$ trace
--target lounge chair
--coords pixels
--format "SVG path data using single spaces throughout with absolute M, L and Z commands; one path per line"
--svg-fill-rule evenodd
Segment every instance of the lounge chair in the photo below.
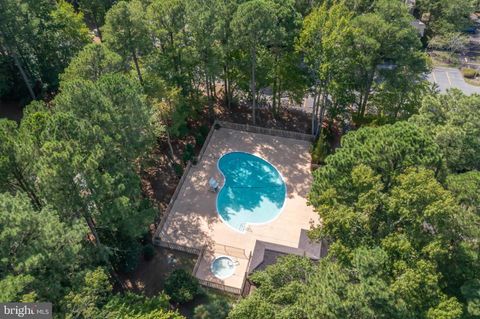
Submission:
M 219 187 L 219 184 L 212 176 L 209 181 L 209 190 L 216 193 L 218 191 Z

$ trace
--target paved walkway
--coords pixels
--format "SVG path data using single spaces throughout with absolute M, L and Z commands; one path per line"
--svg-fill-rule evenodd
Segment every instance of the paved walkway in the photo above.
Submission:
M 459 89 L 463 92 L 468 95 L 475 94 L 475 93 L 480 94 L 480 87 L 474 86 L 466 82 L 460 70 L 453 68 L 441 67 L 437 67 L 432 70 L 432 73 L 428 76 L 428 80 L 433 83 L 437 84 L 441 92 L 446 92 L 448 89 L 455 88 Z

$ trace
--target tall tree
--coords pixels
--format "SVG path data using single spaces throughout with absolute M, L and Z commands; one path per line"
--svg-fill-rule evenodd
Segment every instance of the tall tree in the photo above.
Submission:
M 413 117 L 411 121 L 417 124 L 431 134 L 439 145 L 446 159 L 448 167 L 452 172 L 463 172 L 473 170 L 480 170 L 480 111 L 478 107 L 480 99 L 477 95 L 467 96 L 459 91 L 454 90 L 444 94 L 435 94 L 426 96 L 423 101 L 418 116 Z
M 144 9 L 140 1 L 136 0 L 131 2 L 121 1 L 117 3 L 107 12 L 105 24 L 103 28 L 104 35 L 104 39 L 108 47 L 119 54 L 126 61 L 133 59 L 139 82 L 143 85 L 142 73 L 140 68 L 139 53 L 146 49 L 148 43 L 147 36 L 147 28 L 145 22 Z
M 0 6 L 0 51 L 11 57 L 32 99 L 41 93 L 42 89 L 53 91 L 58 87 L 58 75 L 67 65 L 72 57 L 85 45 L 90 41 L 88 30 L 84 23 L 82 14 L 75 13 L 73 6 L 64 1 L 55 2 L 47 0 L 33 1 L 13 0 L 15 1 L 1 1 Z
M 96 81 L 103 75 L 111 73 L 118 73 L 126 69 L 124 64 L 120 56 L 107 48 L 102 44 L 89 44 L 73 58 L 69 65 L 60 76 L 62 81 L 65 82 L 83 79 L 86 80 Z
M 106 273 L 101 267 L 96 269 L 86 272 L 79 287 L 72 291 L 65 297 L 64 302 L 65 311 L 67 315 L 66 318 L 111 318 L 162 319 L 180 319 L 185 318 L 177 313 L 169 310 L 168 296 L 163 293 L 149 298 L 129 292 L 124 295 L 114 294 L 112 286 Z
M 187 96 L 192 90 L 192 86 L 193 77 L 191 73 L 192 65 L 190 59 L 195 55 L 189 50 L 191 49 L 190 36 L 187 32 L 188 28 L 187 26 L 186 3 L 182 0 L 176 0 L 172 1 L 162 0 L 154 0 L 147 8 L 148 27 L 152 38 L 158 50 L 153 52 L 149 62 L 149 67 L 156 69 L 164 80 L 171 86 L 175 86 L 182 89 L 182 95 Z
M 259 51 L 265 48 L 272 43 L 275 27 L 277 23 L 277 18 L 275 14 L 275 6 L 273 2 L 269 0 L 252 0 L 244 3 L 239 6 L 232 20 L 232 29 L 238 46 L 245 49 L 245 54 L 249 55 L 250 75 L 250 86 L 252 102 L 252 123 L 256 124 L 257 82 L 256 74 L 257 68 L 257 56 Z
M 187 23 L 190 28 L 191 25 L 191 32 L 193 39 L 193 44 L 196 54 L 202 65 L 202 70 L 204 81 L 204 86 L 207 96 L 209 108 L 209 116 L 213 119 L 213 104 L 216 97 L 216 79 L 218 74 L 220 74 L 219 53 L 219 49 L 216 43 L 217 39 L 214 30 L 217 20 L 217 14 L 215 10 L 216 0 L 205 0 L 196 2 L 188 6 L 187 15 Z
M 352 95 L 351 73 L 352 39 L 353 31 L 350 22 L 352 15 L 342 3 L 329 7 L 325 2 L 322 6 L 315 8 L 306 18 L 297 45 L 297 50 L 303 55 L 313 80 L 314 102 L 312 114 L 312 134 L 319 136 L 327 109 L 333 111 L 338 108 L 344 107 L 352 102 Z
M 2 51 L 13 58 L 15 65 L 18 69 L 27 88 L 31 98 L 35 99 L 36 95 L 33 89 L 34 82 L 39 76 L 35 67 L 37 62 L 33 59 L 27 59 L 28 52 L 34 52 L 34 45 L 30 42 L 35 35 L 38 39 L 38 31 L 35 27 L 35 22 L 45 19 L 49 11 L 53 9 L 51 3 L 44 3 L 43 9 L 38 12 L 32 12 L 31 8 L 28 4 L 23 6 L 20 1 L 2 1 L 0 4 L 0 12 L 1 16 L 0 21 L 0 42 Z M 30 20 L 24 18 L 30 14 Z
M 344 136 L 342 148 L 328 158 L 325 165 L 314 173 L 314 180 L 309 200 L 321 217 L 322 224 L 313 231 L 311 236 L 331 241 L 330 254 L 347 265 L 351 263 L 351 252 L 361 246 L 380 247 L 388 253 L 390 270 L 394 277 L 403 272 L 406 280 L 415 280 L 414 269 L 420 267 L 436 278 L 430 285 L 447 296 L 458 299 L 450 304 L 438 304 L 438 299 L 426 303 L 422 296 L 410 289 L 406 283 L 399 282 L 392 287 L 406 290 L 401 294 L 416 299 L 405 305 L 408 318 L 419 312 L 425 316 L 425 304 L 438 305 L 438 310 L 427 309 L 429 313 L 439 313 L 463 299 L 461 286 L 478 278 L 478 229 L 479 217 L 473 212 L 462 207 L 454 195 L 439 182 L 444 180 L 443 159 L 440 149 L 429 135 L 418 127 L 404 122 L 399 122 L 393 125 L 387 125 L 377 128 L 364 128 Z
M 461 205 L 466 209 L 472 210 L 478 215 L 480 215 L 480 171 L 471 171 L 466 173 L 458 174 L 452 174 L 447 177 L 447 187 L 455 196 Z
M 215 5 L 215 9 L 217 13 L 215 29 L 216 37 L 219 41 L 219 53 L 222 63 L 223 71 L 224 93 L 226 106 L 230 108 L 233 97 L 233 89 L 234 87 L 232 71 L 234 64 L 233 60 L 235 48 L 233 36 L 233 31 L 231 26 L 231 22 L 240 2 L 239 0 L 216 0 Z
M 35 120 L 25 121 L 24 126 L 30 129 L 26 133 L 24 129 L 19 132 L 16 122 L 3 119 L 0 120 L 0 186 L 0 192 L 7 192 L 15 193 L 21 191 L 28 195 L 32 203 L 38 210 L 44 205 L 38 195 L 38 190 L 35 184 L 35 179 L 32 166 L 35 157 L 32 146 L 28 141 L 39 131 L 34 131 L 34 125 L 44 125 L 49 116 L 45 113 L 39 113 Z
M 98 35 L 101 41 L 102 37 L 101 28 L 105 22 L 105 18 L 106 14 L 113 4 L 115 2 L 112 0 L 78 0 L 79 7 L 81 11 L 85 14 L 87 18 L 91 20 L 98 31 Z
M 455 0 L 451 1 L 447 0 L 417 0 L 415 4 L 415 14 L 426 23 L 427 27 L 426 33 L 428 38 L 437 35 L 444 34 L 448 32 L 461 31 L 470 24 L 470 15 L 474 10 L 474 1 L 468 0 Z
M 391 278 L 388 272 L 388 254 L 380 248 L 369 249 L 361 247 L 351 253 L 352 262 L 348 267 L 337 260 L 326 258 L 315 264 L 308 259 L 295 256 L 284 257 L 264 271 L 255 273 L 250 277 L 257 285 L 257 289 L 248 297 L 242 300 L 229 314 L 229 318 L 327 318 L 336 319 L 353 317 L 358 318 L 436 318 L 434 314 L 443 314 L 444 318 L 459 319 L 462 314 L 461 304 L 454 298 L 446 299 L 438 286 L 438 277 L 429 263 L 419 263 L 414 267 L 401 270 L 397 277 Z
M 82 263 L 82 243 L 86 234 L 86 228 L 78 223 L 68 224 L 62 221 L 59 215 L 49 207 L 45 207 L 40 211 L 36 211 L 32 206 L 28 198 L 22 192 L 14 196 L 4 192 L 0 197 L 0 253 L 1 257 L 0 262 L 0 300 L 7 302 L 26 300 L 34 301 L 39 300 L 56 300 L 63 295 L 65 289 L 71 277 Z
M 49 15 L 51 19 L 47 25 L 47 31 L 44 35 L 48 41 L 45 41 L 43 51 L 47 53 L 45 58 L 49 59 L 42 64 L 43 68 L 42 73 L 49 83 L 55 83 L 55 86 L 58 86 L 59 82 L 58 76 L 69 64 L 72 58 L 86 45 L 92 40 L 87 27 L 84 22 L 84 17 L 82 13 L 77 13 L 71 4 L 63 0 L 57 2 L 56 8 Z
M 30 136 L 26 144 L 30 145 L 30 153 L 35 156 L 34 167 L 35 180 L 43 201 L 55 207 L 64 220 L 72 222 L 80 220 L 90 229 L 92 241 L 100 248 L 101 254 L 113 249 L 112 260 L 118 265 L 136 261 L 132 256 L 139 252 L 135 242 L 141 235 L 153 216 L 153 212 L 148 202 L 141 194 L 140 180 L 137 173 L 142 163 L 141 159 L 151 147 L 153 140 L 153 130 L 151 126 L 151 109 L 146 103 L 142 90 L 138 83 L 131 78 L 116 74 L 102 76 L 96 83 L 86 80 L 68 82 L 62 85 L 62 92 L 55 98 L 53 115 L 45 122 L 38 136 Z M 20 128 L 21 132 L 34 118 L 38 117 L 43 113 L 29 111 Z
M 358 91 L 356 102 L 358 120 L 361 121 L 365 115 L 371 96 L 379 94 L 387 94 L 396 99 L 388 101 L 401 111 L 412 85 L 422 83 L 422 74 L 427 71 L 425 54 L 421 52 L 421 42 L 415 29 L 410 25 L 411 19 L 406 6 L 399 1 L 380 0 L 375 2 L 374 12 L 357 16 L 353 21 L 356 30 L 354 38 L 355 55 L 354 59 L 355 63 L 354 70 L 356 91 Z M 403 85 L 403 83 L 411 83 L 411 85 Z M 396 111 L 394 116 L 400 112 Z M 397 94 L 392 96 L 392 92 Z
M 275 1 L 275 14 L 277 18 L 277 23 L 269 50 L 272 57 L 272 69 L 268 77 L 272 91 L 272 108 L 274 112 L 280 107 L 282 94 L 283 92 L 288 91 L 295 100 L 303 100 L 306 85 L 301 67 L 301 60 L 300 55 L 296 54 L 294 48 L 295 38 L 299 35 L 302 21 L 300 13 L 296 11 L 294 0 L 287 1 Z

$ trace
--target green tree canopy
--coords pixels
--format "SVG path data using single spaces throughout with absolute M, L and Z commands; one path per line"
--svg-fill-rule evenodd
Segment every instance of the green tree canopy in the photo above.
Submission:
M 264 271 L 254 273 L 251 278 L 257 286 L 253 294 L 239 303 L 229 314 L 229 318 L 349 318 L 431 318 L 435 314 L 442 313 L 447 318 L 460 318 L 462 311 L 460 303 L 453 298 L 447 301 L 438 286 L 438 277 L 429 263 L 419 262 L 411 268 L 404 269 L 397 277 L 391 278 L 388 273 L 388 254 L 380 248 L 371 249 L 359 248 L 352 253 L 352 264 L 346 267 L 337 261 L 327 258 L 315 264 L 306 258 L 294 256 L 284 257 Z
M 149 43 L 147 37 L 147 27 L 145 23 L 145 17 L 143 5 L 140 1 L 136 0 L 131 2 L 121 1 L 117 2 L 107 13 L 106 20 L 103 30 L 105 42 L 109 48 L 116 52 L 126 61 L 133 60 L 139 81 L 143 84 L 142 74 L 139 59 L 139 53 L 146 49 Z
M 354 167 L 363 164 L 373 171 L 373 175 L 380 175 L 381 181 L 389 190 L 394 177 L 410 166 L 421 165 L 440 173 L 442 169 L 442 160 L 438 147 L 429 135 L 420 131 L 415 125 L 404 122 L 398 122 L 392 125 L 385 125 L 377 128 L 366 127 L 346 135 L 342 138 L 342 147 L 334 154 L 326 159 L 326 165 L 314 173 L 314 180 L 310 197 L 310 202 L 315 206 L 320 203 L 317 199 L 330 188 L 340 187 L 347 190 L 352 183 L 352 171 Z M 349 198 L 346 194 L 341 196 Z
M 44 89 L 51 91 L 56 89 L 59 83 L 58 76 L 68 64 L 71 58 L 87 44 L 91 39 L 87 28 L 83 21 L 83 14 L 75 12 L 73 6 L 65 1 L 53 1 L 43 0 L 35 1 L 15 0 L 13 1 L 3 1 L 0 5 L 0 50 L 2 54 L 11 57 L 32 99 Z
M 447 177 L 447 187 L 455 196 L 458 199 L 459 203 L 467 209 L 471 209 L 479 215 L 480 215 L 480 171 L 471 171 L 466 173 L 458 174 L 452 174 Z
M 242 3 L 238 8 L 232 20 L 231 25 L 238 46 L 244 48 L 244 54 L 249 57 L 249 68 L 246 69 L 250 83 L 250 91 L 252 99 L 252 114 L 253 124 L 255 124 L 256 116 L 257 84 L 257 56 L 259 51 L 264 49 L 273 42 L 274 33 L 278 18 L 275 13 L 275 3 L 269 0 L 253 0 Z
M 63 83 L 64 82 L 79 80 L 86 80 L 95 81 L 105 74 L 114 73 L 118 73 L 126 70 L 125 66 L 122 62 L 121 57 L 117 54 L 111 51 L 102 44 L 89 44 L 73 58 L 69 65 L 60 76 Z
M 311 237 L 327 239 L 332 243 L 328 254 L 350 268 L 354 262 L 354 251 L 360 247 L 379 247 L 389 256 L 385 265 L 389 280 L 393 280 L 389 288 L 394 295 L 408 301 L 395 305 L 400 308 L 405 317 L 427 317 L 444 316 L 448 318 L 457 318 L 463 313 L 459 302 L 464 301 L 461 286 L 478 277 L 478 215 L 469 209 L 465 209 L 466 204 L 471 205 L 475 198 L 458 196 L 458 184 L 453 177 L 447 179 L 447 184 L 451 185 L 451 192 L 440 182 L 444 180 L 443 158 L 439 148 L 430 134 L 411 123 L 399 122 L 393 125 L 386 125 L 376 128 L 364 128 L 346 135 L 342 141 L 342 147 L 326 159 L 326 164 L 314 172 L 314 180 L 309 200 L 319 214 L 321 222 L 311 233 Z M 417 271 L 425 271 L 421 276 Z M 431 281 L 426 283 L 421 280 Z
M 175 312 L 169 310 L 168 296 L 161 294 L 148 298 L 144 296 L 128 292 L 123 295 L 114 293 L 107 274 L 101 267 L 96 269 L 86 272 L 78 286 L 77 290 L 72 291 L 65 297 L 64 302 L 65 311 L 67 315 L 66 318 L 105 318 L 109 319 L 124 318 L 147 319 L 182 319 L 184 317 Z
M 427 23 L 427 35 L 430 36 L 456 31 L 461 31 L 470 23 L 470 14 L 474 12 L 474 1 L 468 0 L 417 0 L 415 4 L 415 12 L 418 18 Z
M 303 28 L 297 41 L 297 51 L 304 55 L 304 60 L 307 65 L 314 84 L 314 102 L 312 116 L 312 134 L 319 135 L 325 115 L 332 120 L 345 111 L 346 107 L 354 102 L 352 74 L 353 68 L 352 62 L 353 34 L 354 30 L 351 21 L 353 15 L 343 3 L 335 4 L 329 7 L 325 2 L 323 5 L 316 8 L 304 19 Z
M 417 124 L 431 134 L 439 146 L 442 153 L 446 160 L 449 170 L 453 172 L 463 172 L 473 170 L 480 170 L 480 110 L 478 106 L 480 102 L 480 96 L 476 95 L 468 96 L 457 90 L 453 90 L 445 94 L 435 94 L 426 96 L 423 100 L 418 116 L 413 117 L 411 121 Z
M 4 192 L 0 197 L 0 267 L 0 299 L 5 302 L 9 301 L 34 300 L 55 300 L 63 294 L 68 280 L 82 264 L 82 243 L 87 232 L 87 228 L 78 223 L 68 224 L 62 221 L 60 216 L 50 207 L 45 207 L 40 211 L 36 211 L 32 206 L 27 196 L 21 193 L 14 196 Z
M 115 247 L 113 255 L 116 260 L 124 260 L 130 253 L 136 252 L 135 240 L 143 234 L 154 213 L 146 199 L 142 196 L 140 179 L 137 173 L 138 165 L 153 143 L 153 130 L 151 123 L 152 110 L 146 103 L 139 84 L 131 78 L 116 74 L 103 76 L 98 82 L 76 81 L 66 83 L 54 102 L 56 111 L 41 136 L 43 142 L 39 150 L 40 155 L 36 165 L 39 187 L 43 197 L 69 219 L 84 218 L 98 243 L 102 243 L 111 248 Z
M 100 39 L 102 38 L 101 30 L 100 28 L 105 22 L 105 17 L 107 12 L 113 4 L 115 0 L 78 0 L 79 8 L 86 16 L 86 17 L 92 21 L 95 27 L 98 31 Z

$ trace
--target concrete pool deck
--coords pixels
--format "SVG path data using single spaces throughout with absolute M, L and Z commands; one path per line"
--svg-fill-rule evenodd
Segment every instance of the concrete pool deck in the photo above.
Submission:
M 251 259 L 257 243 L 269 243 L 277 247 L 284 247 L 302 255 L 317 258 L 316 248 L 312 247 L 305 235 L 311 222 L 318 223 L 318 216 L 307 203 L 307 196 L 312 179 L 310 168 L 310 142 L 301 140 L 254 133 L 222 127 L 218 130 L 214 130 L 202 156 L 196 165 L 192 166 L 180 188 L 165 222 L 157 232 L 157 239 L 165 246 L 178 246 L 189 247 L 202 252 L 194 274 L 199 279 L 241 289 L 247 272 L 251 267 L 252 259 L 262 259 L 263 253 Z M 209 191 L 208 181 L 212 176 L 223 185 L 224 180 L 217 168 L 217 160 L 224 154 L 233 151 L 248 152 L 264 159 L 274 165 L 284 178 L 287 188 L 287 195 L 283 210 L 273 222 L 262 225 L 248 225 L 244 233 L 236 231 L 222 221 L 216 210 L 216 193 Z M 210 261 L 221 255 L 233 256 L 238 261 L 234 275 L 223 280 L 214 277 L 210 270 Z M 255 264 L 262 260 L 253 260 Z

